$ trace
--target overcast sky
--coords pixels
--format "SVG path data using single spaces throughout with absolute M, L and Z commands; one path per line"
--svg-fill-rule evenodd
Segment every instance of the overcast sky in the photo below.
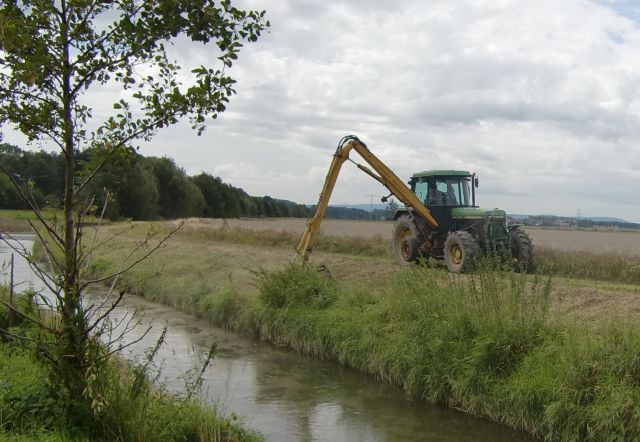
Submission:
M 226 112 L 199 137 L 184 124 L 162 131 L 150 144 L 141 146 L 141 154 L 171 157 L 190 174 L 206 171 L 254 195 L 265 195 L 305 203 L 315 203 L 339 138 L 355 133 L 404 180 L 416 171 L 441 168 L 474 170 L 480 177 L 478 201 L 482 207 L 501 207 L 512 213 L 600 216 L 615 216 L 640 223 L 640 0 L 540 0 L 532 1 L 510 0 L 391 0 L 280 0 L 271 2 L 243 0 L 236 5 L 266 10 L 272 31 L 244 49 L 230 73 L 238 80 L 237 93 Z M 335 204 L 365 203 L 386 193 L 385 188 L 347 163 L 330 203 Z M 180 63 L 201 65 L 216 56 L 205 48 L 180 49 Z M 12 135 L 5 132 L 5 141 L 12 142 Z

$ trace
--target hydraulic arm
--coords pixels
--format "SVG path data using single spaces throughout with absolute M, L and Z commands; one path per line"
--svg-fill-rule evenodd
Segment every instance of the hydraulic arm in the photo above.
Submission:
M 434 229 L 438 229 L 438 223 L 431 213 L 397 175 L 392 171 L 368 149 L 366 145 L 354 136 L 346 136 L 341 141 L 334 155 L 320 195 L 315 214 L 308 220 L 306 229 L 297 247 L 297 253 L 305 262 L 309 256 L 320 232 L 320 225 L 325 216 L 330 198 L 343 163 L 348 160 L 350 151 L 355 150 L 369 165 L 371 169 L 361 164 L 356 163 L 358 168 L 381 183 L 400 201 L 415 211 L 418 216 L 424 220 Z

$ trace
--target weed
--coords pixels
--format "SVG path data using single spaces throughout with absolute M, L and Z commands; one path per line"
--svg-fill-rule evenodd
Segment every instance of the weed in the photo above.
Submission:
M 261 288 L 260 293 L 260 299 L 266 306 L 278 308 L 301 305 L 308 305 L 318 309 L 326 308 L 334 302 L 337 296 L 337 291 L 332 281 L 319 272 L 307 265 L 300 266 L 291 264 L 285 271 L 269 273 L 264 271 L 256 272 L 256 277 Z

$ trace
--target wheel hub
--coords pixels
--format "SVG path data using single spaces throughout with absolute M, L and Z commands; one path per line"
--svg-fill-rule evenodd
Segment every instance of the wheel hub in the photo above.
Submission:
M 461 247 L 457 244 L 456 244 L 451 247 L 449 254 L 450 261 L 456 265 L 458 265 L 462 263 L 463 256 L 463 252 Z

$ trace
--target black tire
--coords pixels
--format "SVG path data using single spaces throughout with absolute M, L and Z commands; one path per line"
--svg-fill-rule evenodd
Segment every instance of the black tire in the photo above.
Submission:
M 533 273 L 535 270 L 534 247 L 532 240 L 526 232 L 518 227 L 515 227 L 509 231 L 511 246 L 511 250 L 513 261 L 515 271 L 520 272 Z
M 473 270 L 481 253 L 480 247 L 471 234 L 465 231 L 457 231 L 448 235 L 444 245 L 444 256 L 447 267 L 452 273 L 465 273 Z
M 408 265 L 416 261 L 419 255 L 419 248 L 423 237 L 410 215 L 401 215 L 396 221 L 394 225 L 392 244 L 393 253 L 398 264 L 403 265 Z

